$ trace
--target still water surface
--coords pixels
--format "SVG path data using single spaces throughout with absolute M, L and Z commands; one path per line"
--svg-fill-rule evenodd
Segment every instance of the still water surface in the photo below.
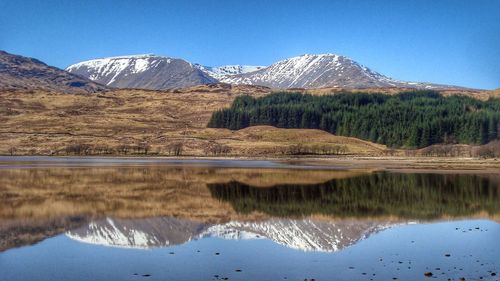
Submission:
M 499 280 L 500 258 L 500 174 L 438 172 L 431 173 L 352 170 L 340 170 L 334 167 L 301 166 L 264 161 L 171 161 L 162 159 L 32 158 L 16 158 L 2 157 L 0 161 L 0 280 L 320 280 L 489 280 Z

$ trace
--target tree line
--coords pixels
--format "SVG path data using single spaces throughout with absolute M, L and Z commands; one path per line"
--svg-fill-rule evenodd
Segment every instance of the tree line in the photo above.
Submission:
M 500 99 L 481 101 L 470 97 L 457 95 L 446 97 L 435 91 L 409 91 L 394 95 L 358 93 L 343 93 L 319 96 L 299 93 L 276 93 L 258 98 L 243 96 L 236 98 L 229 108 L 218 110 L 212 114 L 208 127 L 227 128 L 234 130 L 256 125 L 268 125 L 284 128 L 301 128 L 320 129 L 337 135 L 354 137 L 395 147 L 419 148 L 439 143 L 452 144 L 484 144 L 499 138 L 500 116 Z

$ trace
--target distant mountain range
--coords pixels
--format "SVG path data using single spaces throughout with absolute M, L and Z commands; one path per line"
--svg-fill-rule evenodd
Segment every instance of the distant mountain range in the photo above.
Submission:
M 145 249 L 183 244 L 191 240 L 201 239 L 209 237 L 216 237 L 226 239 L 268 239 L 290 248 L 306 251 L 320 251 L 331 252 L 340 250 L 368 237 L 370 235 L 394 225 L 392 223 L 353 221 L 340 221 L 336 222 L 318 221 L 310 219 L 283 219 L 275 218 L 263 221 L 232 221 L 227 223 L 210 225 L 177 218 L 165 217 L 127 220 L 109 218 L 98 221 L 94 221 L 86 226 L 66 232 L 66 235 L 72 239 L 86 243 L 117 247 Z
M 134 88 L 141 89 L 162 90 L 217 83 L 226 83 L 236 85 L 253 85 L 264 86 L 276 89 L 301 88 L 309 89 L 316 88 L 345 88 L 349 89 L 364 88 L 405 88 L 428 89 L 466 89 L 459 87 L 426 83 L 398 81 L 376 72 L 346 57 L 334 54 L 302 55 L 277 62 L 269 66 L 230 65 L 216 67 L 212 67 L 194 64 L 182 59 L 150 55 L 121 56 L 85 61 L 70 66 L 63 70 L 49 66 L 36 59 L 15 55 L 0 51 L 0 89 L 19 90 L 29 90 L 38 89 L 71 93 L 91 93 L 114 88 Z
M 10 54 L 0 50 L 0 89 L 7 90 L 31 90 L 40 89 L 48 91 L 52 91 L 81 94 L 82 93 L 93 93 L 107 89 L 107 87 L 85 78 L 54 67 L 49 66 L 38 60 L 31 58 Z
M 66 70 L 73 73 L 111 87 L 119 87 L 140 88 L 160 90 L 220 82 L 241 85 L 241 84 L 266 86 L 272 88 L 323 88 L 328 87 L 351 88 L 389 88 L 448 89 L 456 89 L 461 87 L 424 83 L 399 81 L 380 74 L 346 57 L 334 54 L 326 54 L 312 55 L 306 54 L 277 62 L 269 66 L 230 65 L 218 67 L 212 67 L 195 64 L 179 59 L 150 55 L 142 55 L 106 58 L 86 61 L 69 66 Z

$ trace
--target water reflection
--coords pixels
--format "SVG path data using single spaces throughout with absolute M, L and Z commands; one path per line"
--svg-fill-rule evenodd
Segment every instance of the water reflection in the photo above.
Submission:
M 443 217 L 457 217 L 477 215 L 496 219 L 500 209 L 500 176 L 496 174 L 467 174 L 415 173 L 289 169 L 229 168 L 177 166 L 148 166 L 144 167 L 95 167 L 12 169 L 0 169 L 0 219 L 39 219 L 65 217 L 104 217 L 135 218 L 173 216 L 205 221 L 227 222 L 232 219 L 255 219 L 274 216 L 285 217 L 297 217 L 318 214 L 339 218 L 352 217 L 397 217 L 407 219 L 431 219 Z
M 0 168 L 0 279 L 19 281 L 44 279 L 49 280 L 136 280 L 143 277 L 152 280 L 257 280 L 305 279 L 331 280 L 336 278 L 342 280 L 420 280 L 425 272 L 433 272 L 433 277 L 495 280 L 500 258 L 499 228 L 500 198 L 500 174 L 448 173 L 399 173 L 374 171 L 318 169 L 262 164 L 266 168 L 220 165 L 212 166 L 176 163 L 163 164 L 154 162 L 134 166 L 132 160 L 125 163 L 104 161 L 106 165 L 84 164 L 71 160 L 70 167 L 61 166 L 57 161 L 46 164 L 12 165 Z
M 234 209 L 243 213 L 249 213 L 258 211 L 277 216 L 281 216 L 321 214 L 339 217 L 366 217 L 389 216 L 414 219 L 432 219 L 446 216 L 453 217 L 468 216 L 484 212 L 490 215 L 494 215 L 500 213 L 500 187 L 497 176 L 491 175 L 430 174 L 416 173 L 412 174 L 383 172 L 332 180 L 317 184 L 278 184 L 269 188 L 262 188 L 235 181 L 227 183 L 219 183 L 207 184 L 212 196 L 231 203 Z
M 333 221 L 314 219 L 293 219 L 275 218 L 257 221 L 231 221 L 226 223 L 216 224 L 204 223 L 170 217 L 163 217 L 159 218 L 135 219 L 128 220 L 107 218 L 102 220 L 93 221 L 87 225 L 67 232 L 67 236 L 74 240 L 91 244 L 107 246 L 140 249 L 147 249 L 180 245 L 190 241 L 208 238 L 219 238 L 233 240 L 267 239 L 284 246 L 294 249 L 305 251 L 313 251 L 332 252 L 342 249 L 383 229 L 391 227 L 395 223 L 375 221 L 359 221 L 351 220 Z
M 146 167 L 94 167 L 14 169 L 0 169 L 0 218 L 40 218 L 83 215 L 90 216 L 109 216 L 127 218 L 165 216 L 178 216 L 202 220 L 227 220 L 236 214 L 232 208 L 213 197 L 206 185 L 212 183 L 224 183 L 236 181 L 258 187 L 270 187 L 280 184 L 317 184 L 337 178 L 349 177 L 361 173 L 352 171 L 310 170 L 239 168 L 230 168 L 167 166 L 148 166 Z
M 174 217 L 194 222 L 199 228 L 196 234 L 185 235 L 188 240 L 198 237 L 205 228 L 218 229 L 221 237 L 262 236 L 294 248 L 325 250 L 332 250 L 346 246 L 366 235 L 389 224 L 402 223 L 411 220 L 422 220 L 454 217 L 458 218 L 477 217 L 497 220 L 500 209 L 500 193 L 499 176 L 495 174 L 455 174 L 403 173 L 276 168 L 240 168 L 185 166 L 135 166 L 11 168 L 0 170 L 0 250 L 35 243 L 56 234 L 82 227 L 89 233 L 107 218 L 122 219 L 136 219 L 133 224 L 159 226 L 172 220 L 164 217 Z M 320 245 L 311 238 L 309 245 L 301 246 L 298 238 L 295 246 L 288 242 L 282 242 L 293 238 L 276 238 L 262 229 L 280 228 L 291 236 L 309 232 L 304 230 L 310 222 L 332 237 L 322 236 L 321 231 L 310 236 L 326 242 Z M 336 233 L 349 233 L 339 220 L 355 220 L 353 235 L 345 235 L 345 242 L 332 243 L 338 238 Z M 164 243 L 182 243 L 175 239 L 160 239 L 163 234 L 156 233 L 155 237 Z M 187 230 L 178 224 L 169 224 L 170 232 Z M 123 242 L 135 233 L 123 233 Z M 145 238 L 144 248 L 154 241 Z M 316 217 L 323 221 L 309 220 Z M 299 227 L 292 231 L 291 225 Z M 130 238 L 139 241 L 142 237 Z

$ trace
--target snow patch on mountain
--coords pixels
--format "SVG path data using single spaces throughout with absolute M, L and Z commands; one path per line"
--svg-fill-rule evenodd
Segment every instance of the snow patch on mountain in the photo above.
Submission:
M 105 58 L 85 61 L 70 66 L 65 70 L 77 75 L 88 78 L 94 81 L 111 87 L 122 88 L 136 88 L 158 90 L 187 87 L 197 85 L 215 83 L 219 81 L 187 61 L 181 59 L 145 54 L 147 55 L 124 56 Z
M 70 66 L 66 68 L 66 71 L 74 72 L 83 67 L 94 70 L 93 72 L 88 78 L 94 81 L 97 81 L 112 74 L 112 78 L 107 81 L 106 85 L 112 84 L 121 73 L 127 69 L 131 69 L 131 73 L 137 74 L 158 66 L 160 59 L 165 59 L 167 63 L 171 63 L 171 58 L 162 57 L 158 57 L 152 54 L 146 54 L 142 55 L 120 56 L 84 61 Z
M 221 82 L 226 82 L 227 78 L 234 75 L 242 74 L 251 72 L 259 70 L 266 67 L 264 66 L 239 65 L 228 65 L 216 67 L 203 66 L 195 63 L 195 67 L 197 67 L 211 76 L 217 79 Z
M 348 88 L 387 88 L 391 87 L 406 88 L 433 89 L 443 89 L 456 88 L 458 87 L 427 83 L 399 81 L 381 74 L 347 57 L 329 53 L 324 54 L 306 54 L 279 61 L 267 67 L 251 72 L 228 76 L 225 76 L 223 81 L 232 84 L 243 84 L 267 86 L 273 88 L 325 88 L 329 87 Z
M 397 81 L 389 78 L 369 69 L 346 57 L 328 53 L 316 55 L 307 54 L 286 59 L 273 64 L 268 67 L 255 72 L 229 77 L 226 82 L 237 84 L 244 84 L 268 86 L 278 88 L 299 88 L 332 87 L 344 87 L 352 84 L 359 87 L 368 86 L 368 82 L 372 82 L 375 86 L 389 86 Z

